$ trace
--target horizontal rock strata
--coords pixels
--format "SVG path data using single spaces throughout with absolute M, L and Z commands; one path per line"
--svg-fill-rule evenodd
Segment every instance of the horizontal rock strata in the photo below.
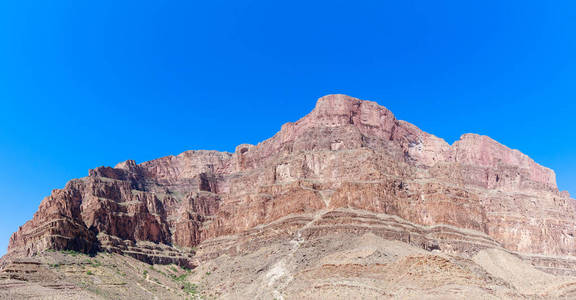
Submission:
M 193 267 L 201 259 L 193 255 L 198 246 L 206 257 L 242 250 L 242 243 L 254 247 L 247 239 L 264 242 L 268 239 L 293 239 L 295 234 L 315 237 L 345 231 L 361 234 L 369 231 L 386 238 L 399 240 L 427 249 L 473 254 L 483 248 L 496 247 L 528 255 L 576 256 L 576 207 L 569 195 L 557 189 L 554 171 L 539 165 L 519 151 L 510 149 L 485 136 L 467 134 L 452 145 L 405 122 L 396 119 L 392 112 L 376 103 L 341 95 L 329 95 L 319 99 L 315 109 L 297 122 L 285 124 L 275 136 L 256 145 L 240 144 L 234 153 L 211 151 L 191 151 L 138 164 L 128 160 L 113 168 L 101 167 L 90 171 L 87 177 L 73 180 L 43 200 L 36 214 L 11 237 L 8 256 L 20 255 L 29 256 L 50 249 L 70 249 L 88 253 L 104 250 L 129 255 L 149 263 L 173 263 Z M 544 259 L 532 259 L 538 265 L 554 265 Z

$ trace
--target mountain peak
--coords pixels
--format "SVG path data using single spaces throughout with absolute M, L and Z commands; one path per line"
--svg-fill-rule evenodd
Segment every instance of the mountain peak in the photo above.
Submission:
M 43 255 L 48 250 L 73 250 L 88 253 L 103 252 L 116 253 L 154 264 L 177 264 L 189 268 L 202 266 L 220 257 L 244 257 L 275 244 L 276 250 L 266 249 L 265 253 L 274 253 L 286 245 L 298 246 L 306 242 L 321 244 L 343 238 L 353 239 L 364 233 L 370 242 L 378 239 L 395 240 L 424 251 L 442 250 L 451 255 L 474 255 L 486 248 L 496 248 L 528 255 L 553 256 L 576 256 L 576 206 L 573 199 L 557 190 L 554 172 L 535 163 L 532 159 L 485 136 L 468 133 L 451 145 L 407 122 L 396 119 L 392 112 L 375 102 L 362 100 L 344 95 L 328 95 L 319 99 L 313 111 L 296 122 L 285 124 L 276 135 L 256 145 L 242 144 L 232 153 L 213 151 L 191 151 L 138 164 L 131 160 L 120 163 L 114 168 L 100 167 L 90 171 L 90 176 L 72 181 L 43 200 L 37 213 L 11 237 L 8 256 L 0 264 L 6 264 L 8 258 Z M 276 286 L 273 275 L 263 275 L 288 267 L 301 268 L 287 261 L 260 267 L 250 272 L 268 277 L 265 286 Z M 550 265 L 550 260 L 535 260 L 533 264 Z

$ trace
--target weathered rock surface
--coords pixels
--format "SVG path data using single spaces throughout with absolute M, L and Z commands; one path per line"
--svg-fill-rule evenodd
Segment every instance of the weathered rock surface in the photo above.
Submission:
M 454 242 L 464 235 L 474 235 L 469 231 L 445 226 L 441 228 L 420 226 L 406 222 L 397 217 L 349 209 L 338 209 L 338 214 L 328 213 L 318 219 L 311 215 L 311 221 L 291 237 L 286 236 L 282 239 L 273 238 L 269 226 L 282 230 L 285 219 L 241 235 L 221 237 L 202 247 L 198 252 L 214 251 L 214 245 L 235 244 L 240 247 L 230 247 L 227 252 L 206 260 L 192 271 L 172 265 L 149 265 L 129 256 L 102 252 L 92 257 L 68 251 L 47 251 L 29 258 L 14 259 L 0 273 L 0 299 L 224 299 L 571 299 L 576 297 L 576 278 L 549 274 L 536 269 L 527 261 L 499 247 L 481 250 L 472 256 L 453 254 L 434 248 L 423 248 L 417 244 L 410 244 L 394 239 L 393 232 L 400 234 L 407 228 L 415 229 L 428 237 L 446 231 Z M 316 229 L 321 228 L 328 229 L 326 221 L 335 222 L 337 218 L 348 219 L 342 222 L 353 224 L 360 229 L 354 232 L 346 230 L 323 235 Z M 476 238 L 478 244 L 485 243 L 488 238 L 479 234 Z
M 319 99 L 315 109 L 297 122 L 285 124 L 275 136 L 256 145 L 239 145 L 234 153 L 211 151 L 191 151 L 138 164 L 128 160 L 113 168 L 101 167 L 90 171 L 88 177 L 70 181 L 64 189 L 55 191 L 43 201 L 33 219 L 21 227 L 11 238 L 7 257 L 31 256 L 49 249 L 70 249 L 88 253 L 104 250 L 132 256 L 148 263 L 175 264 L 191 267 L 223 255 L 236 255 L 275 242 L 295 239 L 296 233 L 310 239 L 339 234 L 375 234 L 381 238 L 397 240 L 431 251 L 435 250 L 472 257 L 484 249 L 496 248 L 513 253 L 521 253 L 525 259 L 549 273 L 576 274 L 571 256 L 576 256 L 576 205 L 568 194 L 557 189 L 554 171 L 539 165 L 519 151 L 510 149 L 485 136 L 466 134 L 452 145 L 406 122 L 397 120 L 390 111 L 374 102 L 365 101 L 343 95 L 329 95 Z
M 263 243 L 249 250 L 233 254 L 222 254 L 198 267 L 192 279 L 199 283 L 206 298 L 231 299 L 454 299 L 573 299 L 576 295 L 576 278 L 549 274 L 536 269 L 528 262 L 501 248 L 482 249 L 472 256 L 453 254 L 437 249 L 431 250 L 394 240 L 382 235 L 384 227 L 391 226 L 385 230 L 394 231 L 393 217 L 350 210 L 343 210 L 348 214 L 353 214 L 357 219 L 387 219 L 388 225 L 382 224 L 376 226 L 377 230 L 371 232 L 369 223 L 364 223 L 363 229 L 355 232 L 339 231 L 323 236 L 308 236 L 305 230 L 291 240 Z M 457 240 L 458 229 L 454 228 L 450 231 L 453 240 Z M 249 249 L 253 239 L 248 239 L 244 248 Z M 321 227 L 325 225 L 318 224 L 310 227 Z M 471 234 L 464 229 L 461 234 Z M 404 222 L 403 226 L 415 226 Z
M 174 265 L 150 265 L 128 256 L 101 252 L 94 256 L 90 256 L 69 251 L 60 252 L 56 251 L 48 251 L 29 258 L 21 258 L 15 259 L 5 266 L 0 274 L 0 299 L 79 299 L 189 299 L 197 294 L 196 286 L 186 280 L 190 270 L 186 270 Z

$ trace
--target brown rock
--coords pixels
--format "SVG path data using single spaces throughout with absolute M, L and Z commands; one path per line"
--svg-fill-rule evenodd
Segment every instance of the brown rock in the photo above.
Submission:
M 308 235 L 324 235 L 342 231 L 352 232 L 358 228 L 336 214 L 327 222 L 325 213 L 348 209 L 395 216 L 420 226 L 450 226 L 475 232 L 459 240 L 454 238 L 455 233 L 430 234 L 409 225 L 400 235 L 380 230 L 383 236 L 432 249 L 436 247 L 462 253 L 474 253 L 485 247 L 502 246 L 510 251 L 546 255 L 576 255 L 575 221 L 576 207 L 567 193 L 557 191 L 554 171 L 539 165 L 518 151 L 510 149 L 487 137 L 468 134 L 452 145 L 406 122 L 397 120 L 390 111 L 374 102 L 365 101 L 343 95 L 329 95 L 319 99 L 316 107 L 310 114 L 295 122 L 285 124 L 275 136 L 256 145 L 239 145 L 234 153 L 210 151 L 191 151 L 138 164 L 133 161 L 120 162 L 115 168 L 101 167 L 90 171 L 89 176 L 69 182 L 64 189 L 55 191 L 43 201 L 33 219 L 20 228 L 10 239 L 9 254 L 33 255 L 48 249 L 71 249 L 89 253 L 100 250 L 127 254 L 148 262 L 193 265 L 190 252 L 180 249 L 212 244 L 215 249 L 231 249 L 219 244 L 220 239 L 229 235 L 245 235 L 264 225 L 279 224 L 272 232 L 260 232 L 258 236 L 273 239 L 292 238 L 296 231 L 322 220 L 323 226 L 310 231 Z M 282 223 L 287 217 L 314 215 L 307 222 Z M 480 235 L 483 242 L 470 242 Z M 217 250 L 206 256 L 220 255 Z

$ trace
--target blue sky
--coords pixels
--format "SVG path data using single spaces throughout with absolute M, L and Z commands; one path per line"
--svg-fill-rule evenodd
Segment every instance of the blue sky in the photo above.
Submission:
M 284 122 L 297 120 L 313 108 L 318 97 L 329 93 L 342 93 L 379 102 L 402 118 L 452 143 L 463 133 L 471 132 L 488 135 L 508 146 L 522 151 L 542 164 L 556 170 L 560 188 L 576 194 L 576 126 L 574 120 L 576 109 L 576 5 L 573 1 L 335 1 L 66 1 L 31 1 L 0 2 L 0 255 L 5 252 L 10 234 L 32 216 L 42 199 L 71 179 L 86 176 L 89 169 L 130 159 L 140 162 L 192 149 L 211 149 L 232 151 L 237 144 L 258 142 L 273 135 Z

